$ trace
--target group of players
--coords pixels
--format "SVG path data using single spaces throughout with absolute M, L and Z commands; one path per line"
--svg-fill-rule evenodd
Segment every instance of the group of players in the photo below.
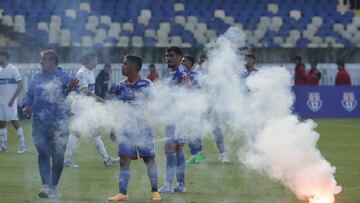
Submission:
M 186 192 L 185 181 L 185 174 L 186 164 L 202 163 L 205 159 L 202 149 L 200 131 L 193 135 L 189 136 L 189 146 L 192 157 L 186 161 L 183 150 L 186 136 L 176 131 L 176 123 L 165 126 L 166 181 L 164 185 L 158 189 L 158 177 L 155 159 L 155 149 L 151 126 L 142 115 L 133 116 L 136 124 L 121 130 L 118 138 L 119 146 L 118 151 L 119 159 L 110 157 L 101 138 L 99 127 L 96 121 L 96 117 L 89 107 L 82 104 L 82 99 L 76 99 L 71 106 L 66 99 L 70 92 L 76 92 L 82 96 L 95 98 L 97 102 L 107 102 L 94 94 L 95 84 L 95 78 L 92 70 L 96 68 L 97 62 L 96 54 L 88 54 L 84 56 L 83 65 L 76 74 L 76 78 L 72 79 L 64 70 L 58 67 L 59 58 L 55 50 L 47 50 L 40 53 L 41 72 L 35 75 L 24 98 L 24 104 L 23 113 L 32 114 L 32 135 L 38 154 L 39 170 L 43 187 L 39 194 L 40 198 L 55 198 L 60 197 L 57 187 L 64 166 L 69 167 L 80 167 L 72 161 L 72 155 L 81 131 L 81 122 L 75 118 L 89 118 L 86 124 L 93 127 L 87 131 L 92 134 L 93 141 L 104 161 L 105 167 L 120 161 L 119 182 L 119 193 L 107 199 L 111 201 L 128 201 L 127 189 L 130 176 L 130 162 L 140 156 L 145 162 L 151 186 L 151 200 L 161 200 L 160 193 Z M 16 99 L 22 88 L 22 78 L 16 67 L 8 63 L 9 55 L 5 52 L 0 52 L 0 64 L 3 68 L 0 72 L 1 101 L 7 101 L 1 104 L 0 121 L 1 140 L 2 144 L 0 149 L 2 153 L 8 151 L 7 147 L 5 121 L 11 121 L 17 131 L 20 142 L 19 153 L 27 152 L 23 131 L 17 120 L 17 103 Z M 127 55 L 123 59 L 122 73 L 127 79 L 117 83 L 113 92 L 114 98 L 128 104 L 136 109 L 137 100 L 151 97 L 152 82 L 140 75 L 142 60 L 139 56 Z M 191 56 L 185 55 L 179 47 L 171 46 L 166 51 L 166 61 L 170 70 L 167 80 L 169 86 L 184 86 L 188 88 L 201 88 L 196 76 L 205 70 L 206 55 L 201 55 L 199 65 L 194 68 L 195 61 Z M 224 148 L 224 139 L 216 114 L 209 108 L 209 115 L 214 127 L 213 132 L 220 155 L 219 160 L 223 163 L 230 163 Z M 246 55 L 246 70 L 242 77 L 246 77 L 256 70 L 253 65 L 256 58 L 252 55 Z M 69 121 L 70 117 L 69 110 L 74 115 L 72 121 L 72 130 L 69 134 Z M 111 131 L 111 137 L 116 140 L 115 132 Z M 173 187 L 173 181 L 176 176 L 177 184 Z M 88 115 L 82 116 L 85 111 Z

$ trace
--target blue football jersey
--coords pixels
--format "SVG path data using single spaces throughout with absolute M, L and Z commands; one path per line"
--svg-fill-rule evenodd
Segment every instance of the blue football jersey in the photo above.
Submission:
M 129 83 L 129 81 L 128 80 L 124 80 L 115 85 L 113 92 L 114 93 L 114 97 L 125 102 L 133 104 L 135 101 L 143 99 L 148 99 L 149 96 L 150 98 L 151 92 L 151 85 L 152 85 L 151 81 L 144 77 L 140 76 L 139 80 L 138 80 L 134 83 Z
M 200 85 L 198 79 L 198 74 L 199 76 L 198 72 L 197 72 L 193 70 L 190 72 L 189 71 L 189 75 L 192 85 L 192 87 L 196 88 L 200 88 Z
M 169 73 L 167 80 L 168 80 L 170 84 L 174 85 L 178 85 L 182 82 L 183 78 L 185 80 L 190 80 L 189 72 L 188 71 L 184 66 L 180 65 L 176 70 Z

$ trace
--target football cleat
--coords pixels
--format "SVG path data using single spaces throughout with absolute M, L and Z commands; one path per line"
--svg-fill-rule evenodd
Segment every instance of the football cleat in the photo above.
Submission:
M 119 193 L 116 195 L 108 198 L 109 201 L 127 201 L 128 199 L 128 195 L 125 195 L 121 193 Z
M 160 187 L 158 191 L 160 192 L 158 193 L 174 193 L 174 189 L 169 183 L 165 183 L 162 187 Z
M 21 154 L 27 152 L 28 149 L 27 148 L 25 145 L 21 145 L 23 146 L 20 146 L 18 151 L 16 152 L 19 154 Z
M 230 163 L 229 159 L 226 153 L 227 152 L 222 152 L 224 153 L 221 153 L 219 157 L 219 161 L 224 164 Z
M 158 192 L 152 192 L 151 195 L 151 200 L 153 201 L 157 201 L 161 200 L 161 196 L 160 195 Z
M 1 146 L 0 148 L 0 152 L 3 153 L 7 152 L 8 150 L 7 146 Z
M 64 161 L 64 167 L 73 168 L 79 168 L 79 165 L 75 164 L 72 160 L 66 160 L 68 161 Z
M 108 159 L 104 161 L 104 166 L 107 167 L 111 165 L 119 162 L 119 158 L 115 158 L 109 157 Z
M 185 162 L 188 164 L 198 164 L 204 162 L 206 158 L 205 157 L 203 153 L 202 152 L 198 152 L 197 154 L 192 156 L 192 157 Z

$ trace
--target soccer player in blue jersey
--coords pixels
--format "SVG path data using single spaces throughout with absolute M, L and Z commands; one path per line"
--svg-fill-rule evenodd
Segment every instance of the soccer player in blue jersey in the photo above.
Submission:
M 159 192 L 164 193 L 182 192 L 186 192 L 185 181 L 185 159 L 183 151 L 183 147 L 185 140 L 184 136 L 177 133 L 175 128 L 176 124 L 167 125 L 165 129 L 166 143 L 165 142 L 166 165 L 166 179 L 165 183 L 159 190 Z M 166 61 L 168 66 L 171 70 L 167 79 L 170 85 L 178 86 L 182 85 L 190 87 L 191 83 L 188 71 L 185 67 L 181 65 L 183 54 L 180 48 L 175 46 L 171 46 L 166 51 Z M 174 189 L 172 185 L 175 174 L 177 179 L 177 184 Z
M 141 58 L 133 55 L 125 56 L 122 68 L 122 74 L 127 77 L 127 79 L 118 83 L 114 89 L 114 97 L 128 104 L 133 108 L 134 112 L 128 115 L 122 115 L 130 117 L 132 121 L 123 129 L 121 131 L 119 138 L 119 145 L 118 152 L 120 159 L 119 186 L 119 192 L 117 195 L 107 198 L 111 201 L 127 201 L 128 197 L 127 193 L 128 183 L 130 176 L 130 161 L 138 158 L 138 154 L 144 161 L 147 167 L 147 173 L 149 177 L 151 186 L 151 200 L 156 201 L 161 199 L 160 195 L 157 190 L 158 184 L 158 180 L 157 169 L 155 161 L 155 150 L 152 132 L 152 130 L 146 119 L 147 102 L 151 94 L 152 82 L 139 74 L 140 69 L 141 71 L 142 62 Z M 112 135 L 114 137 L 113 132 Z
M 214 127 L 213 132 L 215 139 L 216 145 L 219 151 L 219 159 L 221 163 L 230 163 L 226 152 L 225 151 L 223 134 L 221 130 L 219 121 L 215 112 L 210 107 L 208 114 L 209 120 Z M 202 151 L 201 132 L 197 132 L 193 134 L 195 135 L 190 136 L 189 143 L 190 152 L 192 156 L 185 162 L 191 164 L 198 164 L 204 162 L 206 159 Z M 203 53 L 200 57 L 200 61 L 195 70 L 193 67 L 194 63 L 194 59 L 190 56 L 184 56 L 182 60 L 182 64 L 188 69 L 189 73 L 193 86 L 200 88 L 199 80 L 198 82 L 197 77 L 200 71 L 202 75 L 206 71 L 203 66 L 208 57 Z
M 43 187 L 41 191 L 38 195 L 42 198 L 55 198 L 60 197 L 57 187 L 63 168 L 64 154 L 68 136 L 68 130 L 69 106 L 66 100 L 67 93 L 71 90 L 76 88 L 78 84 L 78 80 L 74 79 L 72 80 L 69 75 L 57 68 L 58 60 L 58 54 L 53 50 L 42 51 L 40 55 L 41 72 L 35 75 L 24 98 L 24 107 L 23 112 L 27 114 L 32 113 L 32 135 L 35 146 L 38 152 L 38 162 L 41 179 Z
M 106 167 L 114 163 L 117 163 L 118 160 L 109 156 L 105 146 L 101 138 L 100 132 L 100 128 L 97 121 L 95 113 L 91 108 L 91 106 L 86 106 L 87 101 L 84 97 L 87 96 L 95 98 L 98 102 L 104 102 L 103 99 L 95 95 L 95 78 L 94 73 L 91 71 L 96 68 L 97 62 L 97 57 L 95 53 L 89 53 L 84 56 L 83 63 L 84 65 L 77 71 L 76 77 L 79 81 L 79 85 L 80 95 L 85 96 L 74 101 L 72 107 L 72 112 L 74 115 L 72 121 L 72 133 L 70 134 L 65 153 L 65 167 L 77 168 L 80 166 L 73 162 L 72 157 L 77 142 L 80 136 L 80 132 L 90 132 L 92 136 L 93 141 L 98 151 L 103 159 L 103 162 Z M 85 126 L 86 129 L 82 128 Z

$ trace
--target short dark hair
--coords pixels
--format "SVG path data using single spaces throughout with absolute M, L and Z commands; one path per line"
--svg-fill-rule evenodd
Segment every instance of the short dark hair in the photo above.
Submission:
M 194 62 L 194 58 L 189 55 L 184 55 L 183 57 L 190 61 L 192 66 L 193 64 L 194 66 L 195 60 Z
M 254 55 L 252 54 L 247 54 L 244 56 L 251 58 L 255 61 L 256 59 Z
M 0 56 L 1 56 L 5 57 L 7 61 L 10 59 L 9 53 L 4 51 L 2 51 L 0 52 Z
M 151 68 L 155 68 L 155 65 L 152 63 L 151 65 L 150 63 L 148 67 Z
M 49 56 L 50 60 L 54 61 L 56 66 L 57 64 L 58 66 L 59 58 L 59 57 L 56 51 L 54 50 L 45 50 L 40 52 L 41 55 L 45 55 Z
M 140 57 L 133 55 L 126 55 L 125 58 L 126 59 L 132 63 L 136 64 L 138 71 L 140 71 L 142 66 L 142 59 Z
M 339 61 L 338 60 L 336 64 L 339 66 L 345 67 L 344 66 L 344 61 L 340 60 Z
M 183 56 L 183 52 L 182 51 L 179 47 L 175 46 L 169 46 L 171 47 L 167 48 L 166 52 L 170 52 L 173 51 L 176 55 L 180 55 Z
M 87 53 L 89 54 L 85 54 L 83 58 L 83 63 L 84 65 L 89 64 L 92 60 L 96 59 L 97 55 L 94 53 Z

